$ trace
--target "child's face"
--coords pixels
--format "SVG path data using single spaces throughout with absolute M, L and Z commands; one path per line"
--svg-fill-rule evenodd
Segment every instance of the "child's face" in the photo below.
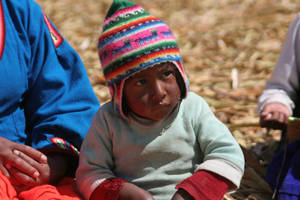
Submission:
M 157 121 L 162 119 L 168 116 L 176 106 L 180 99 L 181 92 L 175 77 L 175 70 L 177 70 L 173 64 L 169 63 L 162 63 L 150 68 L 142 71 L 132 76 L 126 80 L 124 87 L 124 94 L 126 101 L 127 105 L 132 112 L 137 115 L 141 117 Z

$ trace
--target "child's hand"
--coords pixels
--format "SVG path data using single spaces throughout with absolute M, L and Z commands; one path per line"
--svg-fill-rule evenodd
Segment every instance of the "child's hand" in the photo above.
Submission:
M 194 199 L 189 193 L 182 189 L 179 189 L 174 195 L 171 200 L 192 200 Z
M 39 176 L 39 171 L 32 165 L 31 161 L 42 163 L 46 163 L 47 161 L 47 157 L 39 151 L 31 147 L 13 142 L 2 137 L 0 137 L 0 169 L 4 175 L 10 178 L 10 174 L 8 170 L 9 167 L 9 169 L 14 168 L 22 172 L 27 175 L 29 182 L 29 178 L 32 181 L 37 177 Z M 21 157 L 19 155 L 20 152 L 22 152 L 30 157 L 32 158 L 29 162 L 25 160 Z
M 122 187 L 120 191 L 119 198 L 119 200 L 154 200 L 154 199 L 150 193 L 143 189 L 133 184 L 126 182 L 124 182 Z
M 260 115 L 260 123 L 262 127 L 270 128 L 274 129 L 278 129 L 282 130 L 286 129 L 288 121 L 288 118 L 290 115 L 291 114 L 288 108 L 284 105 L 280 103 L 274 102 L 273 102 L 264 106 L 263 110 Z

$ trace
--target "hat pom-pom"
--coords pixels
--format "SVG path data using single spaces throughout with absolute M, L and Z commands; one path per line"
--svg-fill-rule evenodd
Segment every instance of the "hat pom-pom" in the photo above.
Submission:
M 110 17 L 119 10 L 129 7 L 137 5 L 136 4 L 132 2 L 124 0 L 114 0 L 105 18 L 106 19 Z

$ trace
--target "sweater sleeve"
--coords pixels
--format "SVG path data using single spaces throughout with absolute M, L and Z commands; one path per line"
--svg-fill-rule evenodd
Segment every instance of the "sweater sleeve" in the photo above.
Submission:
M 202 199 L 211 200 L 221 200 L 226 192 L 231 187 L 232 183 L 223 177 L 214 173 L 202 170 L 201 170 L 191 175 L 193 176 L 189 177 L 181 182 L 180 184 L 176 185 L 176 189 L 182 189 L 189 193 L 193 198 L 195 200 L 204 200 Z
M 90 198 L 90 200 L 118 200 L 120 195 L 120 192 L 122 187 L 125 182 L 123 179 L 119 178 L 110 178 L 112 179 L 107 179 L 100 184 L 93 192 Z
M 106 180 L 110 178 L 115 178 L 115 174 L 113 172 L 114 165 L 113 152 L 113 146 L 107 124 L 109 121 L 105 117 L 104 111 L 108 104 L 104 104 L 101 108 L 96 114 L 94 118 L 91 126 L 81 147 L 80 154 L 79 166 L 76 172 L 76 177 L 77 187 L 79 191 L 85 199 L 89 199 L 96 188 Z
M 206 102 L 199 96 L 201 102 L 195 105 L 201 105 L 201 109 L 198 109 L 197 116 L 195 120 L 195 124 L 197 135 L 197 139 L 204 156 L 203 158 L 203 162 L 196 166 L 196 171 L 201 170 L 205 170 L 219 175 L 227 179 L 233 183 L 235 187 L 231 188 L 232 189 L 239 187 L 243 175 L 244 169 L 244 157 L 241 148 L 228 129 L 222 122 L 217 119 L 211 110 Z
M 299 91 L 299 81 L 300 59 L 299 55 L 300 51 L 300 14 L 298 14 L 290 26 L 288 32 L 285 42 L 276 66 L 270 78 L 267 82 L 264 90 L 259 99 L 258 111 L 261 112 L 265 105 L 271 102 L 277 102 L 281 103 L 285 105 L 292 111 L 295 102 L 297 98 L 297 94 Z
M 27 131 L 30 135 L 32 147 L 46 151 L 57 151 L 70 153 L 76 155 L 79 148 L 92 120 L 94 113 L 98 110 L 99 106 L 98 100 L 94 93 L 83 64 L 79 56 L 75 51 L 62 37 L 55 27 L 37 4 L 31 0 L 22 1 L 26 6 L 22 5 L 23 13 L 24 28 L 28 35 L 27 41 L 30 45 L 28 61 L 28 89 L 24 96 L 23 104 L 27 123 Z

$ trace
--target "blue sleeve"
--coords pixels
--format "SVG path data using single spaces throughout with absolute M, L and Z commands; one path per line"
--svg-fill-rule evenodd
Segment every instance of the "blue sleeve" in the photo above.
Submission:
M 28 2 L 29 13 L 25 19 L 26 23 L 26 28 L 29 35 L 28 39 L 30 43 L 31 49 L 28 73 L 28 90 L 24 97 L 24 108 L 27 121 L 27 132 L 31 134 L 32 147 L 46 151 L 57 151 L 76 152 L 80 147 L 83 139 L 90 125 L 93 116 L 99 107 L 99 103 L 94 93 L 83 64 L 79 56 L 74 50 L 61 36 L 55 27 L 42 11 L 40 7 L 34 2 L 30 0 Z

